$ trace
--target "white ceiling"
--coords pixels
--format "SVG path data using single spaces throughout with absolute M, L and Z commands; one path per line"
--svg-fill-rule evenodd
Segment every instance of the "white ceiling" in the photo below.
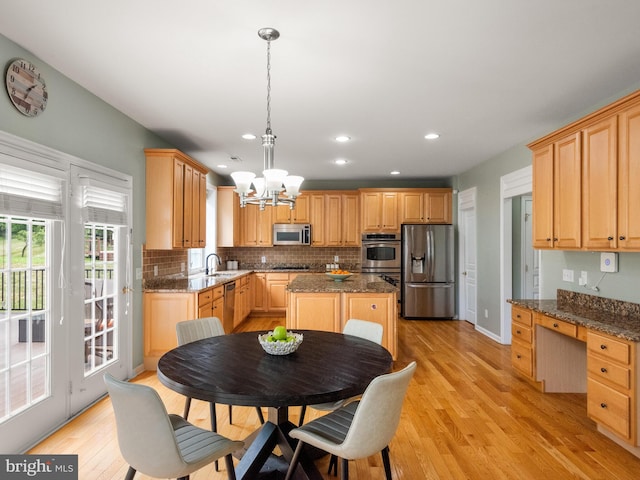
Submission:
M 512 147 L 540 137 L 594 105 L 640 82 L 640 0 L 325 0 L 317 3 L 298 0 L 113 0 L 98 2 L 83 0 L 2 0 L 0 32 L 102 99 L 222 175 L 239 169 L 261 171 L 263 164 L 260 139 L 266 125 L 266 43 L 257 36 L 257 29 L 269 26 L 280 30 L 280 39 L 272 43 L 272 127 L 276 136 L 275 165 L 312 180 L 359 179 L 387 179 L 392 168 L 401 171 L 400 179 L 443 177 L 458 174 Z M 351 135 L 353 141 L 341 145 L 332 139 L 339 134 Z M 426 141 L 423 136 L 432 130 L 442 134 L 438 141 Z M 258 135 L 258 140 L 246 141 L 240 136 L 248 131 Z M 337 157 L 350 161 L 344 168 L 331 164 Z M 230 166 L 226 171 L 216 166 L 223 163 Z

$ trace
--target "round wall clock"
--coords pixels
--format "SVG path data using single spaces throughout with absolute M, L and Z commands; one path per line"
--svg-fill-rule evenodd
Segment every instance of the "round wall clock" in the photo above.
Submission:
M 48 99 L 48 95 L 44 79 L 36 67 L 31 63 L 23 59 L 17 59 L 9 64 L 6 74 L 6 88 L 13 105 L 24 115 L 32 117 L 39 115 L 45 110 Z

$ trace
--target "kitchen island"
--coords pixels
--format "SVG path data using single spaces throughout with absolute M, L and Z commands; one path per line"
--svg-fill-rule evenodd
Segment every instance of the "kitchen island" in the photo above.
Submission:
M 375 275 L 356 274 L 342 281 L 336 281 L 323 274 L 299 274 L 287 287 L 288 300 L 287 313 L 287 328 L 291 330 L 304 329 L 341 332 L 347 320 L 354 318 L 380 323 L 384 329 L 382 345 L 396 358 L 397 352 L 397 320 L 398 312 L 397 293 L 398 289 Z

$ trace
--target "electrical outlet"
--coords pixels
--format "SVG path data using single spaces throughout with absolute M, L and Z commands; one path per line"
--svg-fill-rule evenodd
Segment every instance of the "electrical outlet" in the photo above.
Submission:
M 154 265 L 153 270 L 154 276 L 158 276 L 158 266 L 156 265 Z
M 142 268 L 141 267 L 137 267 L 135 273 L 136 271 L 136 280 L 142 280 L 143 276 Z
M 587 285 L 588 281 L 588 272 L 586 271 L 581 271 L 580 277 L 579 280 L 579 284 L 580 286 L 584 286 Z
M 337 262 L 335 263 L 339 262 L 339 257 L 340 256 L 336 255 L 334 257 L 334 262 Z
M 569 269 L 563 269 L 562 274 L 562 279 L 563 281 L 572 282 L 574 281 L 574 271 Z
M 186 266 L 185 262 L 182 262 L 181 265 L 181 272 L 185 272 Z
M 261 263 L 266 263 L 266 256 L 262 256 L 261 259 Z

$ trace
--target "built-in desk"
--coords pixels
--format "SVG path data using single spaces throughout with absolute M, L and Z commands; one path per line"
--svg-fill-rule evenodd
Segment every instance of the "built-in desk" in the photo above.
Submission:
M 587 415 L 597 423 L 599 430 L 640 458 L 639 430 L 640 410 L 639 388 L 640 384 L 640 305 L 571 292 L 558 290 L 558 300 L 508 300 L 512 305 L 512 364 L 515 369 L 544 392 L 587 393 Z

